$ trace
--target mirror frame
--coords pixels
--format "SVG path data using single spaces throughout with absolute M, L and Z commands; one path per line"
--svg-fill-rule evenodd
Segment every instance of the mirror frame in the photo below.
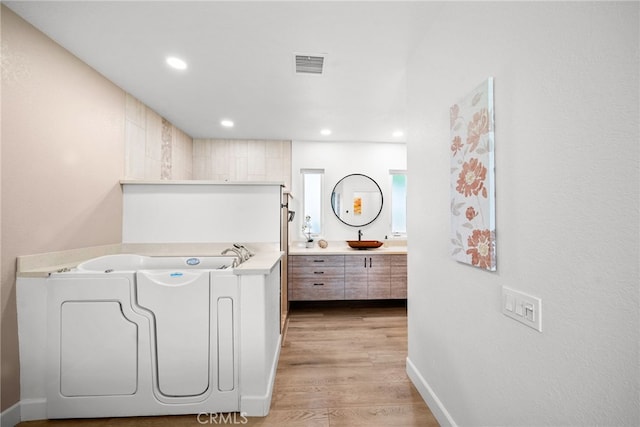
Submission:
M 381 215 L 384 204 L 384 196 L 382 191 L 378 183 L 372 178 L 366 175 L 359 173 L 353 173 L 345 176 L 338 181 L 335 185 L 332 191 L 331 196 L 331 207 L 334 214 L 338 220 L 346 225 L 353 227 L 363 227 L 368 225 L 374 222 Z M 343 220 L 336 211 L 335 200 L 336 189 L 345 179 L 356 176 L 363 177 L 372 182 L 376 187 L 380 195 L 380 207 L 378 211 L 372 220 L 364 224 L 351 224 Z

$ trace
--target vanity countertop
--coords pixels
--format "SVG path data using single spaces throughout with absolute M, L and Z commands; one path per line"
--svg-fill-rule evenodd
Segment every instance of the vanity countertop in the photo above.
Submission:
M 306 248 L 303 243 L 292 243 L 289 247 L 288 255 L 345 255 L 388 254 L 406 254 L 407 250 L 406 241 L 398 242 L 393 242 L 391 241 L 379 248 L 362 250 L 354 249 L 349 247 L 346 242 L 340 241 L 329 241 L 326 248 L 319 247 L 317 242 L 314 242 L 314 248 Z

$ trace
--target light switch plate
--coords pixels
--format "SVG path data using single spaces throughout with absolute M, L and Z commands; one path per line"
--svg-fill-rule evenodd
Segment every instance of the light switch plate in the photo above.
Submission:
M 542 333 L 542 324 L 541 299 L 507 287 L 502 286 L 502 300 L 501 304 L 503 314 L 520 322 Z

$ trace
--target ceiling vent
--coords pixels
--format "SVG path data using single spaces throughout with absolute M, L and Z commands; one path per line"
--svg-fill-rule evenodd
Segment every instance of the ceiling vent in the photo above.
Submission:
M 322 75 L 324 72 L 324 64 L 326 55 L 320 54 L 295 54 L 295 74 L 316 75 Z

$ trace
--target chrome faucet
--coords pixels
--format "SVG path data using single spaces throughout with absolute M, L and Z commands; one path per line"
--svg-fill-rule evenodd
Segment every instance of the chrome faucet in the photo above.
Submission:
M 237 259 L 234 259 L 232 263 L 232 268 L 234 268 L 240 265 L 244 260 L 242 253 L 238 249 L 234 248 L 227 248 L 221 252 L 221 255 L 225 255 L 229 252 L 233 252 L 236 255 Z
M 358 241 L 362 241 L 361 240 L 363 234 L 362 230 L 358 230 Z
M 233 247 L 236 249 L 240 251 L 241 256 L 242 256 L 244 261 L 248 260 L 250 258 L 255 255 L 250 250 L 243 245 L 234 242 Z

